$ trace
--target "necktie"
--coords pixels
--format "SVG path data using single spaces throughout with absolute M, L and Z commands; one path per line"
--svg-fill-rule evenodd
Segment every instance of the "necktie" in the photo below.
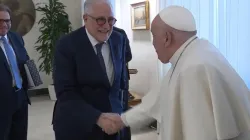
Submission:
M 104 43 L 99 43 L 95 45 L 97 51 L 97 55 L 101 66 L 104 72 L 106 73 L 106 69 L 104 59 L 101 51 L 102 49 L 102 47 Z
M 6 38 L 5 37 L 1 37 L 1 39 L 0 39 L 3 43 L 6 54 L 9 61 L 11 72 L 12 70 L 12 74 L 15 81 L 16 87 L 20 89 L 22 86 L 21 78 L 19 74 L 19 71 L 17 63 L 13 50 L 11 48 L 10 44 L 8 43 Z

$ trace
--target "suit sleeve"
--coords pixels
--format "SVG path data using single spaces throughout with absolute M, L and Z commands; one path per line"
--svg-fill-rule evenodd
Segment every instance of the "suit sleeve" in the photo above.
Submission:
M 77 129 L 82 128 L 81 131 L 84 132 L 91 132 L 92 128 L 96 123 L 101 113 L 100 111 L 96 109 L 85 101 L 79 92 L 83 91 L 78 86 L 76 79 L 77 79 L 76 72 L 76 66 L 73 53 L 72 48 L 68 43 L 68 38 L 64 38 L 59 41 L 56 48 L 54 62 L 54 69 L 53 76 L 54 84 L 56 95 L 58 100 L 56 110 L 56 115 L 59 115 L 54 123 L 62 124 L 69 129 L 73 129 L 77 126 Z
M 124 34 L 123 32 L 125 39 L 125 47 L 126 45 L 125 53 L 126 63 L 127 63 L 132 60 L 132 55 L 131 51 L 130 44 L 129 40 L 124 30 Z
M 120 89 L 122 90 L 123 104 L 123 109 L 124 111 L 128 110 L 129 107 L 128 102 L 129 98 L 128 94 L 129 96 L 128 90 L 129 86 L 128 79 L 129 81 L 128 71 L 126 63 L 126 45 L 125 47 L 126 37 L 125 39 L 124 35 L 122 35 L 122 41 L 123 45 L 122 50 L 123 54 L 122 52 L 123 57 L 122 62 L 122 69 L 121 76 Z
M 123 46 L 122 50 L 123 54 L 122 52 L 123 57 L 122 62 L 122 69 L 121 84 L 121 89 L 126 90 L 128 90 L 128 79 L 129 81 L 128 75 L 129 77 L 128 73 L 127 64 L 126 66 L 127 61 L 126 57 L 127 53 L 126 50 L 127 52 L 126 47 L 126 40 L 125 36 L 122 36 L 122 41 L 123 45 L 121 46 Z
M 26 52 L 27 61 L 28 60 L 30 60 L 30 57 L 25 47 L 25 43 L 22 37 L 21 36 L 22 43 Z
M 25 47 L 25 43 L 22 36 L 16 33 L 14 33 L 18 39 L 20 41 L 21 45 L 25 51 L 26 53 L 27 60 L 31 59 L 30 58 Z

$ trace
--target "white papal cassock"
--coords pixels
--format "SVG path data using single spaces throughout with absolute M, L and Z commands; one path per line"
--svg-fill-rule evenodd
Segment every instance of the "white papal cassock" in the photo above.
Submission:
M 122 114 L 122 118 L 125 124 L 135 129 L 149 123 L 154 119 L 157 119 L 160 124 L 160 136 L 161 140 L 250 140 L 250 94 L 249 90 L 241 78 L 217 49 L 206 40 L 197 38 L 195 35 L 182 45 L 172 57 L 169 62 L 173 65 L 159 87 L 157 87 L 144 97 L 141 104 L 130 110 L 124 114 Z

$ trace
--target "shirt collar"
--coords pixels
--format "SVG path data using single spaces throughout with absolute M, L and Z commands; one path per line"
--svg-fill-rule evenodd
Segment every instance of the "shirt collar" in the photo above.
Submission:
M 4 37 L 7 39 L 5 40 L 8 40 L 7 33 Z M 2 36 L 1 37 L 2 39 Z
M 93 46 L 98 45 L 96 44 L 101 43 L 99 42 L 88 32 L 87 28 L 85 28 L 87 35 L 92 45 Z M 106 42 L 107 41 L 103 42 L 106 43 Z
M 188 45 L 194 38 L 198 37 L 195 35 L 190 38 L 183 44 L 181 46 L 174 54 L 170 59 L 169 61 L 172 65 L 173 66 L 177 63 L 178 59 L 179 58 L 181 54 L 184 50 L 187 44 Z

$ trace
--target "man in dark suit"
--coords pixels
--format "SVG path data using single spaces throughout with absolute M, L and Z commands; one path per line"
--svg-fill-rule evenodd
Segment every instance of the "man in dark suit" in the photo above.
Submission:
M 126 63 L 130 62 L 132 59 L 132 55 L 130 45 L 130 43 L 126 33 L 123 29 L 119 28 L 114 26 L 113 29 L 113 30 L 118 32 L 122 34 L 124 37 L 126 41 L 125 44 L 126 42 L 125 48 L 126 46 L 125 51 L 125 57 Z
M 57 98 L 53 118 L 53 126 L 55 133 L 56 140 L 124 140 L 124 131 L 111 135 L 109 135 L 113 128 L 116 127 L 118 122 L 122 122 L 119 115 L 123 112 L 125 107 L 123 102 L 124 98 L 127 98 L 123 91 L 127 90 L 124 84 L 124 77 L 123 73 L 126 72 L 125 47 L 126 38 L 118 32 L 112 30 L 116 20 L 113 16 L 113 13 L 109 2 L 102 0 L 86 0 L 84 6 L 84 17 L 85 26 L 61 38 L 58 42 L 55 53 L 54 64 L 54 85 Z M 120 121 L 114 121 L 113 117 Z
M 129 100 L 130 94 L 128 90 L 129 90 L 129 81 L 130 77 L 129 73 L 128 62 L 130 62 L 132 60 L 132 56 L 129 40 L 125 31 L 124 30 L 114 26 L 113 29 L 113 30 L 118 32 L 122 34 L 124 36 L 125 40 L 124 46 L 125 48 L 125 56 L 126 66 L 126 70 L 123 74 L 124 78 L 123 77 L 124 82 L 123 84 L 125 88 L 123 89 L 125 89 L 123 93 L 125 95 L 123 96 L 124 102 L 124 112 L 128 110 L 129 108 L 128 102 Z M 124 140 L 130 140 L 131 138 L 130 128 L 125 128 L 126 131 L 124 131 Z
M 10 9 L 7 6 L 0 4 L 0 78 L 1 76 L 0 85 L 0 140 L 27 140 L 27 133 L 28 111 L 28 103 L 30 103 L 27 93 L 28 84 L 25 70 L 24 65 L 29 58 L 26 51 L 24 47 L 24 42 L 21 36 L 16 33 L 9 31 L 11 27 Z

